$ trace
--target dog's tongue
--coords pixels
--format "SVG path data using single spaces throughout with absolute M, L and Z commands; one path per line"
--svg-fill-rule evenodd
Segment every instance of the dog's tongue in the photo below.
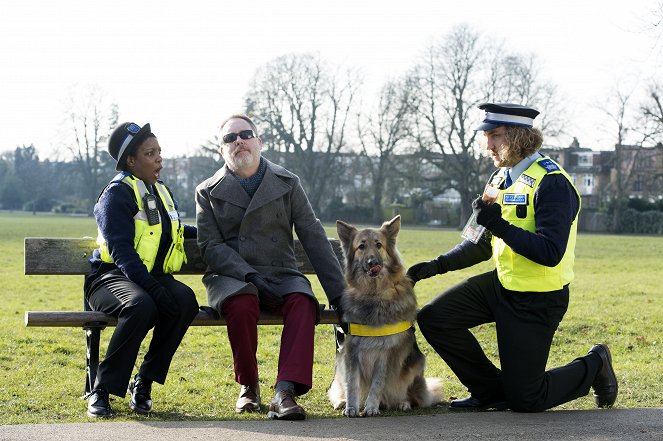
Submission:
M 381 265 L 378 265 L 371 267 L 369 271 L 372 274 L 377 274 L 381 271 L 382 267 Z

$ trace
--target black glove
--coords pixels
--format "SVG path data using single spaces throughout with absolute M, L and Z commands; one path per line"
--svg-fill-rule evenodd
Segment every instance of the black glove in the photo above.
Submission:
M 282 297 L 277 294 L 270 285 L 270 282 L 274 283 L 278 283 L 278 281 L 271 279 L 267 279 L 256 273 L 253 273 L 246 276 L 246 281 L 253 284 L 258 290 L 260 303 L 270 309 L 276 309 L 282 305 L 284 301 Z
M 343 322 L 343 312 L 341 295 L 330 302 L 330 306 L 332 310 L 334 310 L 338 318 L 340 324 L 341 323 Z
M 442 267 L 440 260 L 442 256 L 435 259 L 418 263 L 412 266 L 408 269 L 407 274 L 412 280 L 414 285 L 418 281 L 424 279 L 429 278 L 436 275 L 445 273 L 446 272 Z
M 155 284 L 148 292 L 156 304 L 160 314 L 165 318 L 170 319 L 177 317 L 179 310 L 179 306 L 175 298 L 163 285 Z
M 508 227 L 509 223 L 501 217 L 501 206 L 497 203 L 487 204 L 479 197 L 473 201 L 472 206 L 474 212 L 476 213 L 477 223 L 485 227 L 497 237 L 501 237 Z

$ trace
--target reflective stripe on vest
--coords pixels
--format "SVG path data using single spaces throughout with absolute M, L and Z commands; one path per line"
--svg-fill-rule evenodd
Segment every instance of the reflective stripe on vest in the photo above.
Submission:
M 134 225 L 135 229 L 134 240 L 134 248 L 149 272 L 153 269 L 160 243 L 162 231 L 161 212 L 159 211 L 160 223 L 150 226 L 143 205 L 143 196 L 149 192 L 144 182 L 131 175 L 127 175 L 121 181 L 132 188 L 139 211 L 134 216 Z M 171 222 L 171 245 L 164 259 L 163 273 L 172 273 L 180 270 L 183 263 L 187 262 L 184 247 L 183 229 L 174 202 L 165 186 L 157 181 L 154 186 L 163 204 L 166 208 Z M 101 260 L 108 263 L 114 263 L 107 245 L 100 230 L 98 233 L 97 243 L 100 247 Z
M 558 290 L 573 280 L 574 253 L 577 231 L 577 213 L 572 223 L 564 256 L 556 266 L 550 267 L 538 264 L 516 253 L 500 238 L 493 236 L 492 240 L 493 260 L 496 266 L 499 280 L 506 289 L 522 292 L 545 292 Z M 536 232 L 533 196 L 545 174 L 561 174 L 568 180 L 576 193 L 580 205 L 580 196 L 568 174 L 557 164 L 558 170 L 548 171 L 537 163 L 543 160 L 551 161 L 550 158 L 540 158 L 531 165 L 509 188 L 499 190 L 497 201 L 501 206 L 503 218 L 511 224 L 530 232 Z M 504 179 L 505 168 L 496 173 L 499 178 Z

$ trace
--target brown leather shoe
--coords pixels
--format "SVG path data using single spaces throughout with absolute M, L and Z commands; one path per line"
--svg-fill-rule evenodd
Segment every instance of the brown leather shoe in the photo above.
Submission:
M 272 419 L 289 420 L 304 420 L 306 416 L 304 409 L 295 402 L 293 390 L 284 390 L 276 393 L 270 404 L 268 415 L 268 417 Z
M 240 391 L 238 399 L 236 403 L 236 413 L 251 412 L 260 411 L 260 394 L 259 385 L 257 384 L 252 386 L 242 385 Z

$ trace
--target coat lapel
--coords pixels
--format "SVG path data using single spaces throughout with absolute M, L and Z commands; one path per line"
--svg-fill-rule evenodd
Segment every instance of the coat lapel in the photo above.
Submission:
M 251 200 L 247 210 L 247 214 L 252 211 L 257 209 L 282 196 L 290 191 L 290 187 L 281 179 L 277 175 L 278 169 L 270 162 L 266 160 L 267 162 L 267 168 L 261 184 Z
M 222 200 L 245 209 L 250 205 L 251 199 L 246 192 L 241 186 L 236 178 L 229 173 L 225 164 L 215 175 L 210 185 L 211 186 L 210 195 L 217 199 Z

